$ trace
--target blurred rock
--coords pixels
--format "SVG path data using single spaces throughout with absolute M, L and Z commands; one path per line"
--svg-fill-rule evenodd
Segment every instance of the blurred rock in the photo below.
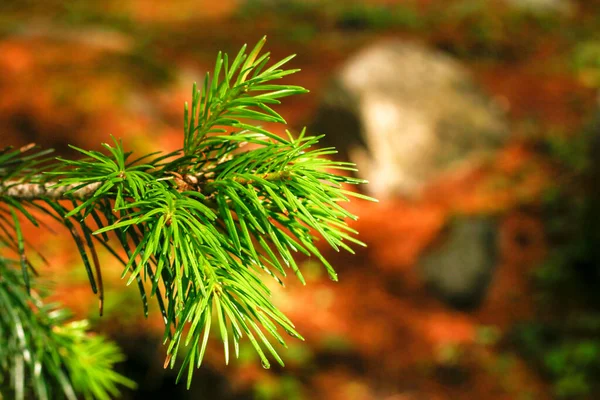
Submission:
M 500 146 L 508 134 L 507 124 L 498 106 L 478 90 L 465 68 L 448 56 L 417 44 L 396 40 L 390 40 L 370 46 L 349 59 L 337 75 L 326 92 L 311 128 L 313 132 L 326 134 L 324 144 L 335 146 L 340 152 L 340 158 L 357 162 L 362 177 L 370 181 L 365 190 L 380 198 L 398 195 L 414 196 L 433 178 L 459 164 L 473 160 L 476 155 L 483 154 Z
M 443 300 L 448 304 L 459 309 L 472 309 L 478 307 L 484 298 L 497 262 L 497 250 L 496 245 L 497 225 L 491 218 L 477 217 L 460 217 L 451 223 L 441 244 L 434 246 L 421 257 L 418 264 L 418 268 L 425 282 Z

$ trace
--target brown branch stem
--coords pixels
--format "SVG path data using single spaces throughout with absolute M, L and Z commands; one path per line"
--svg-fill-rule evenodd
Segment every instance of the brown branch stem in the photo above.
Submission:
M 36 183 L 26 183 L 6 182 L 0 185 L 0 196 L 5 196 L 20 200 L 38 200 L 44 198 L 48 198 L 54 200 L 59 200 L 69 198 L 82 200 L 90 197 L 100 186 L 102 182 L 94 182 L 80 188 L 67 196 L 65 194 L 74 188 L 80 186 L 80 184 L 73 184 L 61 186 L 55 186 L 56 182 Z

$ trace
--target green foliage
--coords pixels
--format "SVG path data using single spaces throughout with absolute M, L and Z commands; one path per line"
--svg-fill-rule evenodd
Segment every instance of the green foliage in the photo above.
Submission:
M 600 40 L 594 39 L 596 40 L 590 40 L 582 41 L 576 45 L 573 51 L 572 60 L 573 67 L 578 74 L 583 82 L 589 86 L 595 88 L 600 87 Z
M 582 332 L 598 336 L 596 331 L 586 332 L 578 322 L 571 320 L 566 327 L 562 327 L 536 322 L 521 325 L 516 328 L 514 334 L 517 346 L 528 359 L 539 367 L 542 372 L 552 381 L 555 395 L 559 398 L 580 398 L 584 396 L 588 396 L 597 391 L 597 379 L 600 373 L 600 341 L 596 338 L 580 338 Z
M 63 396 L 69 399 L 83 398 L 88 399 L 109 399 L 119 395 L 118 386 L 134 387 L 134 383 L 112 370 L 114 365 L 124 359 L 116 345 L 100 336 L 88 333 L 88 321 L 68 321 L 71 315 L 64 309 L 55 304 L 45 304 L 40 296 L 33 291 L 29 294 L 25 288 L 21 273 L 15 271 L 14 262 L 0 257 L 0 307 L 3 311 L 0 315 L 0 394 L 12 394 L 11 398 L 20 399 L 29 398 L 30 394 L 41 399 L 52 399 Z
M 332 8 L 332 12 L 335 16 L 335 25 L 344 28 L 379 30 L 392 28 L 401 29 L 415 30 L 423 27 L 425 20 L 419 13 L 417 9 L 414 5 L 406 4 L 400 4 L 393 7 L 381 5 L 369 5 L 361 3 L 341 6 L 338 4 Z
M 588 129 L 576 135 L 566 135 L 560 132 L 547 138 L 546 143 L 548 153 L 553 162 L 557 163 L 563 174 L 568 174 L 573 177 L 581 177 L 590 167 L 591 162 L 590 149 L 594 134 L 593 130 Z
M 600 302 L 597 289 L 600 284 L 600 269 L 597 256 L 598 199 L 592 172 L 594 161 L 592 157 L 592 144 L 598 128 L 597 123 L 576 136 L 550 138 L 546 144 L 557 172 L 556 187 L 551 188 L 544 207 L 547 234 L 552 248 L 545 262 L 534 271 L 533 279 L 540 318 L 517 327 L 513 333 L 516 344 L 521 353 L 542 371 L 552 381 L 555 395 L 559 398 L 580 398 L 598 393 L 600 373 L 600 314 L 597 309 Z
M 303 395 L 301 383 L 296 377 L 289 375 L 283 375 L 274 380 L 265 380 L 257 384 L 254 391 L 255 399 L 258 400 L 275 400 L 279 399 L 294 400 L 300 400 L 307 398 Z
M 364 30 L 403 29 L 416 30 L 424 27 L 426 19 L 419 11 L 416 3 L 412 1 L 395 5 L 386 5 L 366 4 L 362 2 L 340 2 L 332 0 L 320 1 L 300 1 L 296 0 L 280 1 L 246 0 L 242 5 L 238 13 L 241 18 L 252 19 L 264 13 L 272 13 L 284 18 L 294 18 L 295 24 L 284 24 L 283 29 L 291 28 L 300 20 L 318 30 L 319 25 L 330 25 L 338 28 Z M 303 25 L 306 31 L 308 25 Z
M 394 4 L 375 4 L 371 2 L 323 0 L 319 1 L 303 0 L 245 0 L 238 10 L 238 18 L 243 21 L 253 21 L 257 18 L 262 18 L 273 23 L 275 30 L 288 40 L 309 40 L 314 38 L 314 32 L 328 33 L 339 30 L 358 31 L 368 33 L 376 31 L 402 31 L 406 33 L 419 33 L 419 40 L 426 40 L 436 46 L 465 59 L 481 61 L 514 61 L 531 55 L 548 40 L 548 35 L 552 32 L 556 36 L 568 36 L 574 44 L 591 31 L 595 34 L 595 24 L 586 20 L 585 27 L 581 23 L 573 24 L 567 13 L 552 11 L 538 11 L 524 7 L 513 7 L 501 1 L 473 0 L 457 0 L 425 5 L 417 1 L 409 0 Z
M 72 233 L 85 266 L 93 290 L 103 296 L 101 273 L 94 243 L 102 245 L 123 263 L 127 284 L 136 282 L 146 314 L 148 309 L 145 281 L 152 285 L 148 296 L 156 298 L 164 319 L 168 358 L 165 364 L 174 367 L 178 354 L 185 354 L 180 375 L 187 369 L 188 387 L 195 368 L 200 367 L 205 353 L 212 326 L 216 326 L 223 343 L 225 362 L 229 361 L 230 353 L 238 356 L 240 342 L 245 336 L 254 347 L 265 369 L 271 366 L 268 355 L 284 365 L 271 341 L 286 345 L 281 331 L 301 339 L 293 324 L 271 301 L 264 273 L 281 284 L 289 269 L 304 283 L 304 278 L 293 253 L 315 257 L 322 263 L 333 280 L 338 280 L 334 269 L 321 255 L 316 242 L 321 239 L 336 250 L 352 251 L 349 244 L 365 245 L 352 236 L 357 233 L 345 221 L 357 218 L 339 205 L 353 197 L 364 197 L 346 189 L 344 185 L 364 183 L 358 179 L 336 174 L 335 171 L 355 171 L 351 163 L 330 161 L 326 157 L 335 153 L 333 148 L 316 148 L 319 138 L 302 133 L 297 137 L 282 138 L 252 122 L 285 123 L 284 119 L 270 107 L 286 96 L 307 92 L 301 87 L 272 82 L 298 71 L 281 69 L 293 57 L 288 57 L 269 66 L 269 53 L 261 54 L 264 38 L 248 53 L 245 45 L 231 61 L 226 53 L 218 55 L 213 74 L 207 74 L 202 88 L 193 87 L 191 107 L 185 107 L 183 147 L 171 154 L 155 153 L 136 159 L 115 139 L 113 145 L 103 144 L 104 152 L 77 149 L 84 158 L 77 160 L 58 159 L 60 164 L 40 170 L 32 159 L 26 159 L 18 150 L 15 157 L 26 166 L 0 181 L 9 186 L 24 181 L 44 186 L 44 192 L 32 198 L 10 196 L 0 191 L 0 205 L 15 216 L 13 225 L 0 220 L 7 241 L 22 257 L 24 278 L 28 276 L 28 261 L 17 212 L 36 224 L 36 218 L 27 209 L 36 208 L 61 221 Z M 62 197 L 71 200 L 71 207 L 48 195 L 54 190 L 66 190 Z M 119 256 L 121 250 L 127 254 L 126 260 Z M 12 232 L 19 240 L 10 240 Z
M 555 386 L 556 396 L 563 397 L 577 396 L 591 393 L 591 389 L 590 384 L 594 379 L 592 372 L 600 370 L 600 342 L 589 340 L 586 341 L 568 342 L 551 350 L 544 358 L 545 366 L 557 380 Z

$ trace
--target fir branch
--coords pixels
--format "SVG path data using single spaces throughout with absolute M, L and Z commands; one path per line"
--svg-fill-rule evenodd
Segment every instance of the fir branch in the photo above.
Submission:
M 29 295 L 23 288 L 22 278 L 14 270 L 10 261 L 0 257 L 0 307 L 3 311 L 0 315 L 0 397 L 12 398 L 20 400 L 34 396 L 40 399 L 52 399 L 62 397 L 72 400 L 79 398 L 92 399 L 110 399 L 119 395 L 118 386 L 135 387 L 135 383 L 113 371 L 114 364 L 123 360 L 123 356 L 117 346 L 100 336 L 89 333 L 87 321 L 69 321 L 70 313 L 54 304 L 45 304 L 40 296 L 33 292 Z
M 286 96 L 307 92 L 302 87 L 271 83 L 298 70 L 281 69 L 292 56 L 268 66 L 269 54 L 261 54 L 264 38 L 247 54 L 245 45 L 230 63 L 227 54 L 219 53 L 212 78 L 208 74 L 200 90 L 194 84 L 191 107 L 185 106 L 183 148 L 170 154 L 154 153 L 130 161 L 131 154 L 119 141 L 103 145 L 103 152 L 74 148 L 85 157 L 78 160 L 57 159 L 60 164 L 43 169 L 35 157 L 27 158 L 20 152 L 0 152 L 0 186 L 14 181 L 23 186 L 23 194 L 12 185 L 0 193 L 0 239 L 21 256 L 24 280 L 31 269 L 18 218 L 9 219 L 2 215 L 20 215 L 36 225 L 38 220 L 29 210 L 33 209 L 49 214 L 72 232 L 94 291 L 101 280 L 100 269 L 95 263 L 95 275 L 89 260 L 97 261 L 93 245 L 94 241 L 112 253 L 123 265 L 123 277 L 128 277 L 127 285 L 136 282 L 146 315 L 148 310 L 145 280 L 151 284 L 150 297 L 156 297 L 165 322 L 166 364 L 174 368 L 180 349 L 185 351 L 180 377 L 187 368 L 188 387 L 194 370 L 202 364 L 212 326 L 217 326 L 223 343 L 225 362 L 229 361 L 232 347 L 235 357 L 245 336 L 268 368 L 271 357 L 283 366 L 283 361 L 272 344 L 273 340 L 285 346 L 281 331 L 301 339 L 293 324 L 273 303 L 264 273 L 281 284 L 289 269 L 305 284 L 295 253 L 318 258 L 335 281 L 337 273 L 320 252 L 316 242 L 323 239 L 334 249 L 353 252 L 351 245 L 365 245 L 353 236 L 358 232 L 347 226 L 347 220 L 357 218 L 340 204 L 354 197 L 370 198 L 344 189 L 344 185 L 366 183 L 362 180 L 338 174 L 339 171 L 354 171 L 353 164 L 328 160 L 336 149 L 317 147 L 319 138 L 302 131 L 298 137 L 283 138 L 259 126 L 261 122 L 286 122 L 271 106 Z M 74 205 L 70 208 L 59 201 L 60 197 L 70 199 Z M 75 232 L 84 232 L 86 243 Z M 119 249 L 128 256 L 122 259 Z

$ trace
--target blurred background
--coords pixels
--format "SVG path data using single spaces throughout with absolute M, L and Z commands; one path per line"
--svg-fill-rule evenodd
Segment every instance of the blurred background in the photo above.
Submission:
M 352 256 L 322 249 L 339 272 L 340 283 L 329 282 L 320 264 L 302 259 L 308 283 L 305 287 L 290 279 L 274 300 L 293 321 L 307 341 L 291 341 L 283 356 L 287 367 L 264 370 L 251 348 L 242 348 L 240 359 L 225 367 L 219 341 L 215 340 L 189 391 L 174 382 L 177 371 L 163 370 L 162 322 L 156 310 L 145 320 L 137 290 L 120 280 L 121 267 L 105 256 L 106 316 L 98 317 L 97 303 L 73 246 L 62 234 L 29 234 L 51 265 L 39 269 L 53 288 L 53 298 L 72 308 L 78 316 L 90 318 L 97 330 L 117 340 L 129 358 L 120 371 L 139 382 L 139 390 L 122 394 L 126 400 L 166 396 L 176 399 L 345 399 L 600 399 L 600 112 L 597 93 L 600 86 L 600 0 L 192 0 L 170 1 L 148 0 L 1 0 L 0 5 L 0 146 L 36 143 L 73 157 L 66 144 L 95 149 L 115 135 L 138 153 L 181 147 L 183 103 L 190 99 L 192 81 L 201 81 L 220 50 L 231 53 L 268 35 L 267 49 L 280 58 L 297 53 L 290 67 L 303 70 L 286 81 L 309 88 L 312 93 L 287 100 L 277 108 L 295 131 L 309 125 L 312 133 L 326 133 L 325 143 L 340 147 L 340 157 L 357 163 L 370 184 L 362 190 L 381 199 L 379 204 L 354 201 L 347 206 L 361 218 L 353 224 L 369 247 Z

